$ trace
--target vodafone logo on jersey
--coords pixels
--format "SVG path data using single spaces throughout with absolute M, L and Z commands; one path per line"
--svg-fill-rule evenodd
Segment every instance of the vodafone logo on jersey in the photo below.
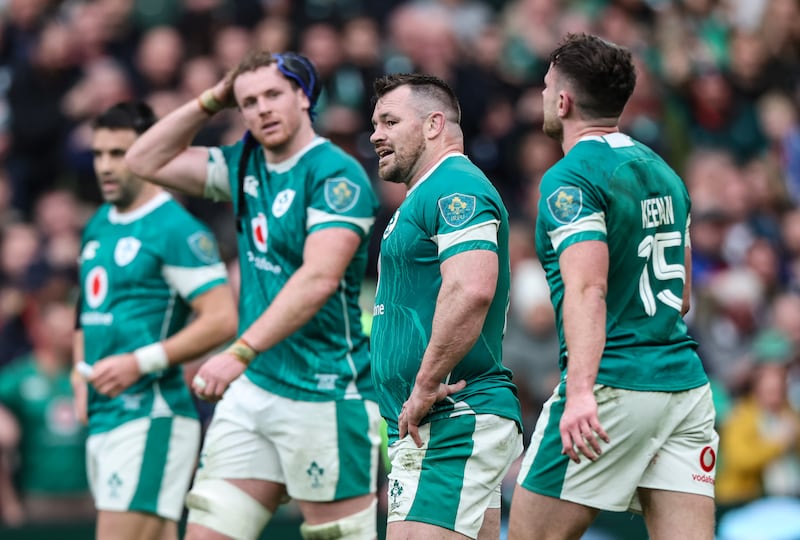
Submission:
M 108 276 L 106 270 L 102 266 L 98 266 L 91 269 L 87 274 L 85 283 L 84 292 L 87 305 L 92 308 L 96 308 L 102 304 L 106 297 L 108 292 Z
M 716 454 L 713 448 L 709 446 L 705 446 L 701 451 L 699 460 L 701 469 L 707 473 L 713 470 L 715 466 L 716 462 Z
M 252 232 L 254 245 L 259 252 L 263 253 L 267 253 L 267 242 L 268 234 L 267 219 L 264 213 L 259 212 L 251 221 Z

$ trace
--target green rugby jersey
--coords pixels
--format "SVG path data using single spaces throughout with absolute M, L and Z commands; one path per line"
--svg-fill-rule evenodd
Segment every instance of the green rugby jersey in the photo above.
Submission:
M 21 426 L 19 486 L 23 493 L 51 495 L 81 493 L 88 491 L 86 471 L 85 446 L 87 431 L 75 417 L 74 402 L 69 366 L 53 374 L 46 373 L 39 368 L 33 352 L 14 361 L 0 371 L 0 402 L 12 412 Z
M 568 247 L 581 241 L 596 240 L 607 242 L 609 253 L 607 304 L 606 343 L 596 383 L 632 390 L 649 391 L 678 391 L 698 387 L 708 381 L 696 351 L 697 345 L 690 337 L 680 312 L 686 278 L 685 248 L 688 244 L 690 201 L 686 188 L 680 177 L 652 150 L 619 132 L 601 137 L 584 137 L 544 175 L 540 185 L 540 198 L 536 229 L 536 248 L 547 274 L 561 344 L 560 367 L 566 373 L 567 352 L 564 340 L 562 307 L 564 287 L 558 264 L 559 255 Z
M 120 213 L 110 204 L 102 205 L 84 229 L 80 262 L 81 304 L 80 309 L 80 326 L 84 333 L 85 361 L 92 364 L 110 355 L 128 353 L 140 347 L 163 340 L 184 327 L 191 313 L 190 303 L 196 296 L 226 282 L 226 270 L 219 257 L 216 241 L 208 229 L 166 193 L 162 192 L 140 207 L 128 213 Z M 138 381 L 114 399 L 97 393 L 89 384 L 89 427 L 92 434 L 109 430 L 123 423 L 140 417 L 176 415 L 196 417 L 196 412 L 180 366 L 173 366 L 163 371 L 143 375 Z
M 447 379 L 451 382 L 466 380 L 466 388 L 435 405 L 424 421 L 448 417 L 455 412 L 498 415 L 520 422 L 520 408 L 510 371 L 502 365 L 502 343 L 509 297 L 508 215 L 499 195 L 485 175 L 462 154 L 449 154 L 413 186 L 383 232 L 380 253 L 379 276 L 371 335 L 374 380 L 378 389 L 381 413 L 387 420 L 390 443 L 398 437 L 397 420 L 402 406 L 410 394 L 430 337 L 437 298 L 442 282 L 440 264 L 454 255 L 472 250 L 489 250 L 498 254 L 499 271 L 495 296 L 476 344 L 456 366 Z
M 344 399 L 376 399 L 370 376 L 368 342 L 361 325 L 360 288 L 366 270 L 368 241 L 378 207 L 378 201 L 365 172 L 357 161 L 327 139 L 316 137 L 312 142 L 288 160 L 280 163 L 267 163 L 262 149 L 258 146 L 250 153 L 243 181 L 243 196 L 238 196 L 239 163 L 243 147 L 242 141 L 230 146 L 210 149 L 206 196 L 216 200 L 233 200 L 239 222 L 237 232 L 242 286 L 239 303 L 240 333 L 246 329 L 265 311 L 290 278 L 302 264 L 305 241 L 309 234 L 330 227 L 346 228 L 356 232 L 362 241 L 337 290 L 309 322 L 272 348 L 263 352 L 249 365 L 246 374 L 255 384 L 275 394 L 301 401 L 324 401 Z M 239 208 L 239 200 L 244 200 L 243 208 Z

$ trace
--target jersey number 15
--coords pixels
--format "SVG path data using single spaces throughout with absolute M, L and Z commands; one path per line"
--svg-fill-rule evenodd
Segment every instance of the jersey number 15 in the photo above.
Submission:
M 656 300 L 680 312 L 682 307 L 682 299 L 666 287 L 666 280 L 680 279 L 685 284 L 686 275 L 685 266 L 681 263 L 669 263 L 667 259 L 667 248 L 681 248 L 683 234 L 677 231 L 672 232 L 659 232 L 644 238 L 638 246 L 638 256 L 647 259 L 639 280 L 639 293 L 646 313 L 650 316 L 654 316 L 657 308 Z M 652 267 L 653 276 L 658 281 L 655 285 L 655 291 L 650 279 L 649 267 Z

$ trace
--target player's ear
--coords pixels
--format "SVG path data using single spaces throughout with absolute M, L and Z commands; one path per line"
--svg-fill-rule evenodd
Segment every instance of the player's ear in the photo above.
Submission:
M 424 121 L 424 130 L 428 138 L 433 138 L 443 131 L 447 121 L 444 113 L 440 111 L 435 111 L 430 113 Z
M 563 118 L 567 116 L 571 110 L 574 105 L 574 102 L 571 95 L 567 92 L 565 90 L 561 90 L 558 96 L 557 111 L 559 118 Z

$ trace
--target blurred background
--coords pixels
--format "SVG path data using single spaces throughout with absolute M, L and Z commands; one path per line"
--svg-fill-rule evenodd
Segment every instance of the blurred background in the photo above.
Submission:
M 89 147 L 91 118 L 120 100 L 145 99 L 161 116 L 210 87 L 251 48 L 300 51 L 316 64 L 324 86 L 315 128 L 359 159 L 372 177 L 383 204 L 375 229 L 381 231 L 404 196 L 404 187 L 377 181 L 375 156 L 369 142 L 372 80 L 387 72 L 423 71 L 448 80 L 462 101 L 467 154 L 499 188 L 511 215 L 512 298 L 504 361 L 515 372 L 529 437 L 540 406 L 557 382 L 557 343 L 547 285 L 533 245 L 538 183 L 544 171 L 562 156 L 559 146 L 541 133 L 541 91 L 549 53 L 566 32 L 593 32 L 633 50 L 638 68 L 638 84 L 622 118 L 621 130 L 656 149 L 683 177 L 693 198 L 692 226 L 694 299 L 687 319 L 713 383 L 721 437 L 717 482 L 720 540 L 800 539 L 800 207 L 800 0 L 0 0 L 0 539 L 93 538 L 93 511 L 86 485 L 83 452 L 85 433 L 73 416 L 68 375 L 80 236 L 84 223 L 100 202 Z M 189 209 L 213 227 L 234 277 L 237 271 L 233 223 L 228 206 L 183 198 Z M 603 514 L 585 538 L 612 540 L 647 538 L 640 518 L 628 514 Z M 198 136 L 197 144 L 231 144 L 244 132 L 234 111 L 216 115 Z M 297 539 L 297 512 L 289 505 L 266 531 L 273 538 Z M 369 313 L 379 235 L 374 235 L 364 301 Z M 506 480 L 507 503 L 516 477 L 513 469 Z

